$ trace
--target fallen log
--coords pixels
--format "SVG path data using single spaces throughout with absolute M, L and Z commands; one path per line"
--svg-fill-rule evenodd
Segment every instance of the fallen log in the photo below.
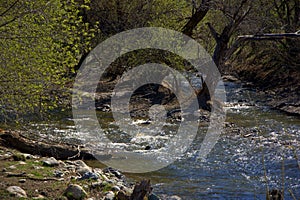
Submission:
M 24 136 L 21 132 L 13 131 L 4 131 L 0 133 L 0 145 L 10 148 L 16 149 L 24 153 L 28 153 L 30 154 L 51 157 L 61 160 L 77 159 L 92 160 L 96 160 L 92 153 L 87 149 L 80 149 L 76 147 L 73 147 L 69 145 L 55 144 L 49 144 L 42 142 L 34 141 Z M 108 158 L 110 156 L 106 155 Z

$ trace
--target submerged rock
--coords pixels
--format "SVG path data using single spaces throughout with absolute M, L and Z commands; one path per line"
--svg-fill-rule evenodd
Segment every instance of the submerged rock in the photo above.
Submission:
M 65 189 L 64 196 L 65 196 L 69 199 L 76 200 L 81 200 L 88 196 L 87 195 L 86 191 L 80 186 L 76 184 L 71 184 L 71 186 L 70 184 L 66 190 Z
M 11 186 L 7 188 L 7 191 L 12 195 L 16 197 L 27 197 L 27 194 L 26 193 L 21 187 L 17 186 Z

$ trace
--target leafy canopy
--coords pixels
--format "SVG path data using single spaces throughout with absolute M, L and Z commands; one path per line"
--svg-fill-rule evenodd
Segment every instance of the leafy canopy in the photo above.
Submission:
M 89 50 L 91 40 L 95 30 L 90 28 L 88 23 L 84 23 L 80 13 L 83 10 L 90 9 L 87 5 L 88 1 L 83 4 L 79 4 L 72 0 L 56 0 L 42 1 L 20 0 L 2 0 L 0 4 L 0 93 L 0 115 L 2 119 L 9 118 L 14 118 L 18 115 L 37 113 L 40 114 L 49 109 L 62 108 L 66 106 L 69 102 L 67 98 L 69 93 L 69 87 L 71 83 L 71 74 L 74 72 L 73 67 L 78 63 L 78 59 L 82 53 Z

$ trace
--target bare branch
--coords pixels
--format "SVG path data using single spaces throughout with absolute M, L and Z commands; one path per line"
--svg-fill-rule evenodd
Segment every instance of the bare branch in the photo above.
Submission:
M 8 11 L 9 13 L 9 9 L 10 10 L 20 1 L 18 0 L 17 0 L 10 6 L 2 13 L 0 15 L 2 18 Z
M 210 6 L 209 5 L 210 0 L 202 0 L 202 2 L 200 6 L 198 7 L 196 11 L 185 25 L 182 30 L 183 33 L 189 36 L 192 36 L 192 33 L 195 28 L 198 24 L 205 16 L 209 10 Z
M 219 35 L 211 24 L 212 23 L 206 23 L 206 24 L 209 28 L 212 35 L 216 41 L 219 39 Z

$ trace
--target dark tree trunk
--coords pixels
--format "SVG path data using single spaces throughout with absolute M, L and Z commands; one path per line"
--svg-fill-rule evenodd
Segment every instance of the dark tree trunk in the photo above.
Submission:
M 191 18 L 189 20 L 185 25 L 182 30 L 182 32 L 190 37 L 192 37 L 193 31 L 201 20 L 205 17 L 210 8 L 209 4 L 211 0 L 202 0 L 200 5 L 197 9 L 196 7 L 196 12 L 192 14 Z M 211 93 L 210 95 L 208 87 L 206 83 L 207 82 L 203 82 L 203 86 L 202 90 L 197 93 L 197 97 L 199 105 L 200 108 L 208 110 L 211 110 L 210 106 L 208 103 L 208 102 L 211 98 Z
M 194 13 L 193 14 L 189 20 L 185 25 L 182 30 L 182 34 L 183 33 L 191 37 L 192 37 L 192 33 L 193 31 L 201 20 L 203 19 L 209 10 L 210 9 L 209 4 L 210 0 L 202 0 L 201 4 L 197 9 L 196 7 L 196 12 Z

